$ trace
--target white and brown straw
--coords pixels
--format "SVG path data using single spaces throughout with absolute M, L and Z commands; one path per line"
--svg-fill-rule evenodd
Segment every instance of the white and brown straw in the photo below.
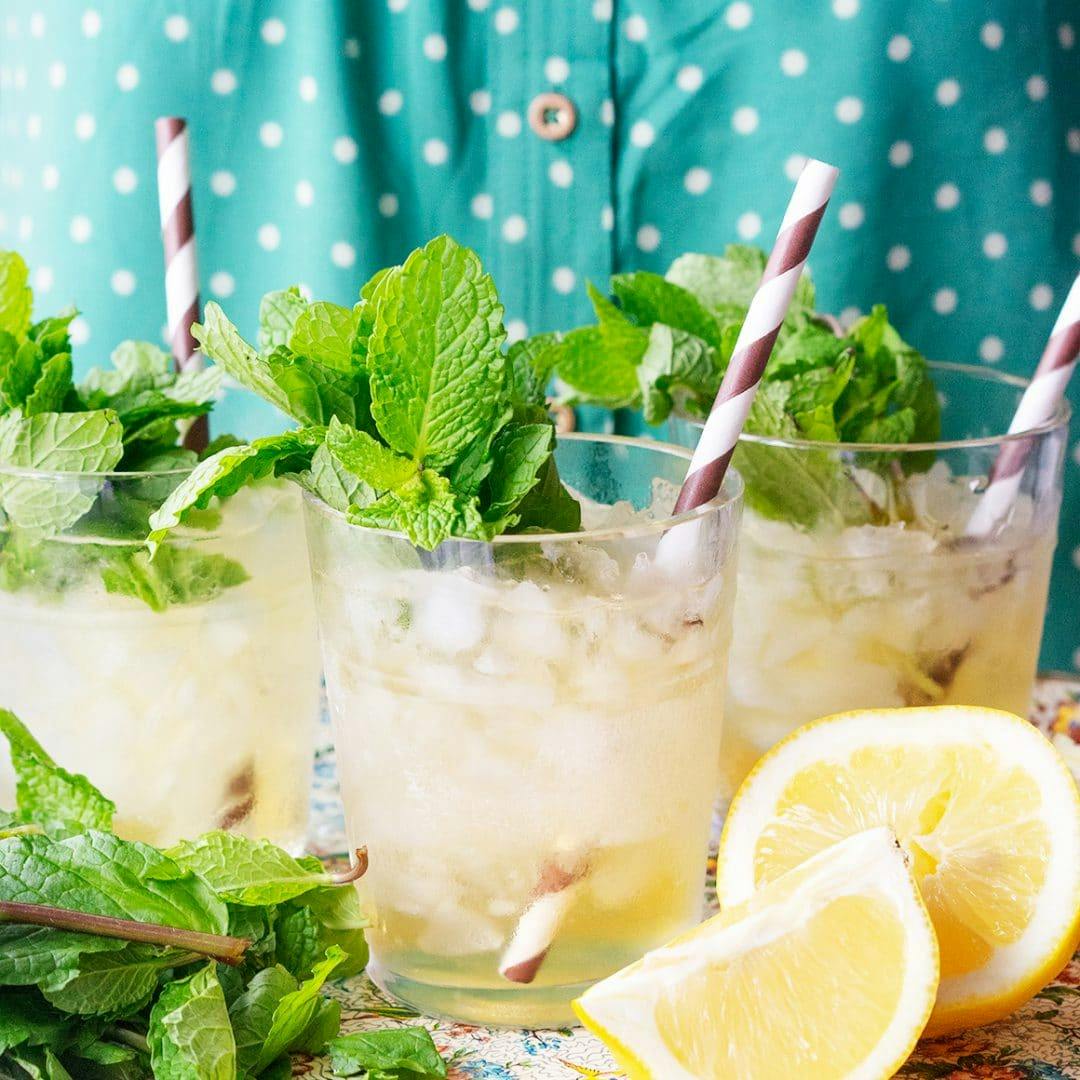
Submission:
M 718 494 L 755 395 L 837 179 L 837 168 L 810 158 L 798 179 L 759 285 L 753 297 L 720 388 L 697 445 L 675 507 L 675 513 L 685 512 L 707 503 Z
M 1009 428 L 1009 434 L 1020 434 L 1053 420 L 1063 398 L 1080 354 L 1080 275 L 1074 282 L 1059 314 L 1030 384 L 1025 390 Z M 967 526 L 967 535 L 977 537 L 989 535 L 1006 519 L 1019 491 L 1026 464 L 1033 448 L 1032 440 L 1021 439 L 1006 443 L 999 452 L 991 469 L 988 486 Z
M 189 139 L 186 121 L 181 117 L 160 117 L 155 124 L 158 166 L 157 175 L 160 216 L 164 254 L 168 333 L 177 368 L 182 372 L 200 370 L 205 364 L 190 328 L 199 318 L 199 281 L 193 208 Z M 185 447 L 198 450 L 205 448 L 209 436 L 206 416 L 195 421 L 185 435 Z

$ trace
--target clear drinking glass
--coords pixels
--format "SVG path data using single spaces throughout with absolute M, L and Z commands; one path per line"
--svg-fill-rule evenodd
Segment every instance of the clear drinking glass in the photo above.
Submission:
M 428 554 L 397 534 L 358 527 L 311 496 L 304 496 L 317 611 L 350 845 L 367 845 L 371 864 L 359 887 L 370 916 L 371 974 L 382 987 L 426 1013 L 486 1024 L 533 1026 L 575 1023 L 568 1002 L 587 987 L 699 920 L 719 745 L 741 484 L 732 473 L 717 500 L 677 520 L 668 516 L 689 459 L 685 451 L 654 442 L 599 436 L 561 436 L 555 453 L 562 478 L 585 502 L 582 533 L 501 536 L 491 543 L 451 540 Z M 665 571 L 652 562 L 659 539 L 675 520 L 699 530 L 694 556 Z
M 852 708 L 973 704 L 1027 714 L 1036 669 L 1056 537 L 1068 419 L 1067 405 L 1048 423 L 1021 436 L 1004 435 L 1027 382 L 1001 373 L 960 364 L 932 363 L 931 367 L 942 402 L 942 440 L 924 445 L 829 444 L 743 435 L 734 460 L 747 482 L 723 750 L 724 794 L 729 798 L 760 755 L 802 722 Z M 983 495 L 991 467 L 1003 446 L 1023 440 L 1028 448 L 1020 495 L 1000 530 L 979 541 L 964 533 Z M 701 423 L 677 418 L 669 426 L 671 440 L 688 446 L 696 441 Z M 782 505 L 798 507 L 800 523 L 778 516 L 771 496 L 777 485 L 784 486 Z
M 55 759 L 67 769 L 85 774 L 117 804 L 116 831 L 126 837 L 163 845 L 216 828 L 227 828 L 299 851 L 306 833 L 320 669 L 298 489 L 283 482 L 259 485 L 197 515 L 194 523 L 174 531 L 151 563 L 144 547 L 148 514 L 185 475 L 186 471 L 141 473 L 48 473 L 0 467 L 0 503 L 18 511 L 0 519 L 0 706 L 14 711 Z M 0 806 L 13 806 L 13 781 L 6 747 L 0 745 Z

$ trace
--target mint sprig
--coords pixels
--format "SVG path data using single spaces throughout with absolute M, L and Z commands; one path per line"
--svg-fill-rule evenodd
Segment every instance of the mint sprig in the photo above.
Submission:
M 176 485 L 175 472 L 195 465 L 196 455 L 180 446 L 181 424 L 208 413 L 219 394 L 223 372 L 219 367 L 177 375 L 169 355 L 150 342 L 124 341 L 113 352 L 110 367 L 92 370 L 80 384 L 74 383 L 69 330 L 75 311 L 31 322 L 32 301 L 26 264 L 16 252 L 0 252 L 0 590 L 28 592 L 50 600 L 96 576 L 112 594 L 128 596 L 160 612 L 175 604 L 202 602 L 247 580 L 242 568 L 229 559 L 179 547 L 151 568 L 141 547 L 150 514 Z M 160 478 L 110 481 L 99 474 L 161 472 Z M 60 482 L 46 473 L 72 474 Z M 77 533 L 81 543 L 64 542 Z M 98 538 L 122 543 L 94 543 Z
M 494 283 L 473 251 L 442 235 L 410 254 L 402 265 L 383 269 L 361 288 L 357 304 L 350 308 L 304 298 L 296 288 L 268 294 L 261 305 L 258 347 L 245 342 L 217 305 L 208 304 L 204 323 L 193 330 L 206 353 L 234 378 L 303 425 L 299 430 L 224 449 L 202 463 L 149 520 L 151 549 L 195 510 L 263 475 L 289 476 L 356 524 L 404 533 L 414 545 L 430 550 L 451 537 L 486 540 L 510 530 L 576 530 L 581 524 L 577 504 L 561 484 L 553 459 L 554 429 L 545 407 L 543 389 L 551 372 L 546 357 L 555 336 L 506 349 L 501 307 Z M 617 312 L 611 333 L 623 335 L 625 322 Z
M 828 446 L 839 442 L 903 444 L 936 440 L 940 433 L 940 407 L 925 358 L 902 340 L 880 305 L 844 333 L 836 333 L 834 321 L 814 311 L 815 291 L 809 276 L 803 273 L 745 429 L 749 434 L 822 443 L 821 451 L 789 450 L 742 441 L 734 459 L 746 482 L 746 500 L 758 513 L 806 527 L 825 522 L 834 527 L 887 520 L 895 499 L 882 508 L 869 497 L 849 464 Z M 564 402 L 639 407 L 647 423 L 662 424 L 673 412 L 704 419 L 714 400 L 766 262 L 764 252 L 746 245 L 730 245 L 722 256 L 690 253 L 677 258 L 664 277 L 646 272 L 619 274 L 610 281 L 615 304 L 589 286 L 598 324 L 572 330 L 556 342 L 540 337 L 525 345 L 564 384 Z M 862 455 L 859 465 L 879 472 L 887 486 L 902 483 L 888 454 Z M 907 470 L 928 469 L 933 455 L 904 455 Z
M 214 832 L 164 851 L 116 837 L 108 828 L 112 805 L 87 779 L 62 770 L 11 713 L 2 713 L 0 730 L 8 737 L 18 781 L 16 808 L 0 815 L 0 1076 L 117 1076 L 132 1080 L 219 1077 L 223 1079 L 288 1076 L 291 1053 L 319 1053 L 340 1031 L 340 1005 L 323 992 L 328 981 L 361 971 L 368 958 L 357 894 L 312 858 L 294 858 L 271 844 Z

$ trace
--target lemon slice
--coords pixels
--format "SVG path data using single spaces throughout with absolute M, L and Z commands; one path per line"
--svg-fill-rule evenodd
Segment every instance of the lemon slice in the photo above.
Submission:
M 938 979 L 937 946 L 929 918 L 897 841 L 888 829 L 873 829 L 837 844 L 761 890 L 742 906 L 725 911 L 588 990 L 573 1006 L 582 1022 L 606 1042 L 630 1077 L 666 1080 L 789 1080 L 793 1077 L 872 1079 L 892 1076 L 911 1051 L 931 1011 Z
M 773 748 L 754 768 L 731 804 L 720 845 L 717 887 L 721 906 L 742 903 L 756 890 L 846 836 L 877 826 L 891 826 L 907 851 L 937 933 L 941 955 L 941 986 L 928 1033 L 941 1034 L 988 1023 L 1012 1012 L 1054 978 L 1080 944 L 1080 793 L 1060 756 L 1032 726 L 1012 714 L 971 706 L 849 712 L 809 723 Z

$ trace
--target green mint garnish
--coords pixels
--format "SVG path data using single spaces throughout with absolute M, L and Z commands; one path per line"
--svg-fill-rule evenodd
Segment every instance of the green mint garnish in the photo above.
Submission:
M 925 358 L 902 340 L 879 305 L 845 334 L 836 334 L 832 321 L 814 312 L 815 290 L 807 274 L 801 278 L 745 429 L 750 434 L 822 442 L 822 452 L 790 451 L 741 441 L 734 460 L 746 481 L 746 501 L 760 514 L 808 527 L 820 522 L 836 527 L 885 520 L 889 512 L 870 500 L 848 465 L 827 450 L 830 442 L 899 443 L 934 441 L 940 434 L 940 408 Z M 565 387 L 564 402 L 639 407 L 647 423 L 661 424 L 674 412 L 705 418 L 729 363 L 739 331 L 765 265 L 765 252 L 745 245 L 729 245 L 723 256 L 687 254 L 675 260 L 665 277 L 643 271 L 617 275 L 610 281 L 615 304 L 589 286 L 598 323 L 569 332 L 553 344 L 547 336 L 525 343 L 547 372 L 553 370 Z M 879 472 L 888 486 L 900 483 L 888 455 L 864 455 L 859 464 Z M 904 468 L 928 469 L 933 455 L 905 455 Z
M 576 530 L 581 523 L 577 505 L 560 482 L 553 460 L 554 433 L 543 395 L 550 372 L 549 353 L 558 342 L 554 334 L 506 349 L 503 311 L 494 285 L 475 253 L 443 235 L 410 254 L 402 265 L 384 269 L 364 285 L 353 308 L 303 298 L 295 288 L 268 294 L 261 305 L 258 348 L 245 342 L 215 303 L 208 305 L 203 326 L 194 328 L 205 352 L 233 377 L 303 426 L 297 431 L 227 448 L 202 463 L 150 519 L 152 548 L 192 512 L 264 475 L 289 476 L 356 524 L 404 533 L 416 545 L 430 550 L 451 537 L 486 540 L 510 530 Z M 611 334 L 642 334 L 614 310 Z

